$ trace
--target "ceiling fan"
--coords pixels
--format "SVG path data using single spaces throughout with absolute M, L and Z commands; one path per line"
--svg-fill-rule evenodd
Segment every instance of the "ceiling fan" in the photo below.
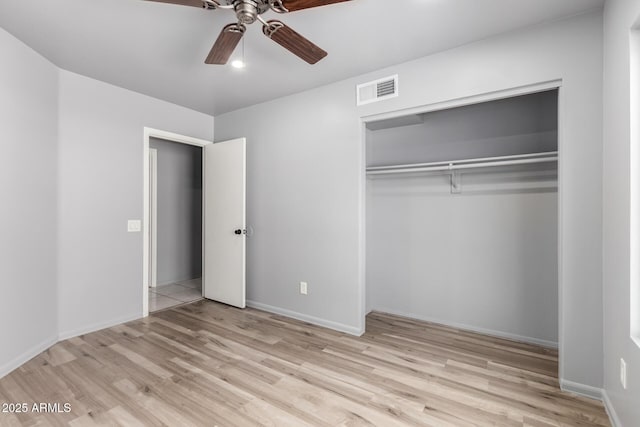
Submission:
M 260 16 L 269 10 L 279 13 L 284 13 L 342 2 L 350 0 L 146 0 L 151 1 L 203 8 L 208 10 L 219 9 L 229 9 L 235 12 L 238 22 L 226 25 L 222 30 L 205 61 L 208 64 L 226 64 L 244 34 L 247 25 L 260 21 L 263 26 L 262 30 L 265 35 L 292 53 L 310 64 L 315 64 L 326 56 L 328 53 L 280 21 L 276 20 L 266 20 Z

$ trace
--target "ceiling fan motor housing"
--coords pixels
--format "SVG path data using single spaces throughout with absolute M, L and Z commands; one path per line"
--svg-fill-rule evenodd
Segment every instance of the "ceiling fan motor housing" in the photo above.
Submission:
M 264 0 L 234 0 L 233 4 L 236 14 L 238 21 L 246 25 L 251 24 L 257 20 L 257 16 L 265 12 L 269 9 L 268 1 Z

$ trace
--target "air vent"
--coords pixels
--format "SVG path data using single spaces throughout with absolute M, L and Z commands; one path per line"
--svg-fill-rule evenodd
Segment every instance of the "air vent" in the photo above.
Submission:
M 388 77 L 358 85 L 357 86 L 357 104 L 358 106 L 398 96 L 398 75 Z

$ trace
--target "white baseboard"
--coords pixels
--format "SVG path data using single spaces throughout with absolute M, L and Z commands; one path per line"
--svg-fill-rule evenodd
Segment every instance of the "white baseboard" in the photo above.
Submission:
M 129 315 L 103 322 L 100 322 L 77 329 L 63 332 L 59 333 L 59 341 L 60 341 L 96 331 L 114 326 L 134 320 L 140 319 L 142 317 L 140 313 L 133 315 Z
M 599 400 L 602 400 L 603 396 L 603 389 L 571 381 L 562 379 L 559 380 L 561 390 L 564 391 L 573 393 L 582 396 Z
M 623 427 L 621 422 L 610 399 L 606 391 L 603 388 L 602 393 L 602 400 L 610 420 L 613 427 Z
M 543 346 L 544 347 L 558 349 L 558 343 L 554 341 L 550 341 L 531 337 L 523 336 L 506 332 L 488 329 L 460 323 L 452 322 L 446 320 L 429 317 L 412 313 L 408 313 L 390 309 L 379 308 L 375 308 L 371 311 L 376 311 L 423 321 L 429 322 L 451 327 L 501 338 Z
M 22 365 L 30 360 L 34 357 L 46 350 L 58 342 L 58 337 L 54 336 L 49 338 L 21 354 L 10 361 L 1 366 L 0 367 L 0 379 Z
M 303 321 L 316 325 L 353 335 L 358 336 L 362 335 L 364 332 L 364 328 L 360 328 L 312 316 L 278 307 L 269 305 L 254 301 L 248 300 L 246 302 L 248 307 L 254 308 L 268 312 L 281 315 Z

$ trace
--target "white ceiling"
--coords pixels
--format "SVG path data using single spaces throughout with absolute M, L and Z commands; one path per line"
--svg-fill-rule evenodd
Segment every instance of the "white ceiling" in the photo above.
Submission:
M 225 10 L 208 11 L 196 8 L 139 0 L 0 0 L 0 26 L 64 69 L 210 114 L 215 115 L 368 72 L 512 30 L 602 7 L 604 0 L 357 0 L 281 15 L 269 12 L 262 16 L 268 19 L 280 19 L 328 52 L 328 56 L 316 65 L 307 64 L 264 36 L 259 23 L 249 26 L 245 35 L 245 57 L 247 68 L 240 70 L 227 66 L 204 65 L 204 61 L 222 26 L 235 20 L 232 12 Z

